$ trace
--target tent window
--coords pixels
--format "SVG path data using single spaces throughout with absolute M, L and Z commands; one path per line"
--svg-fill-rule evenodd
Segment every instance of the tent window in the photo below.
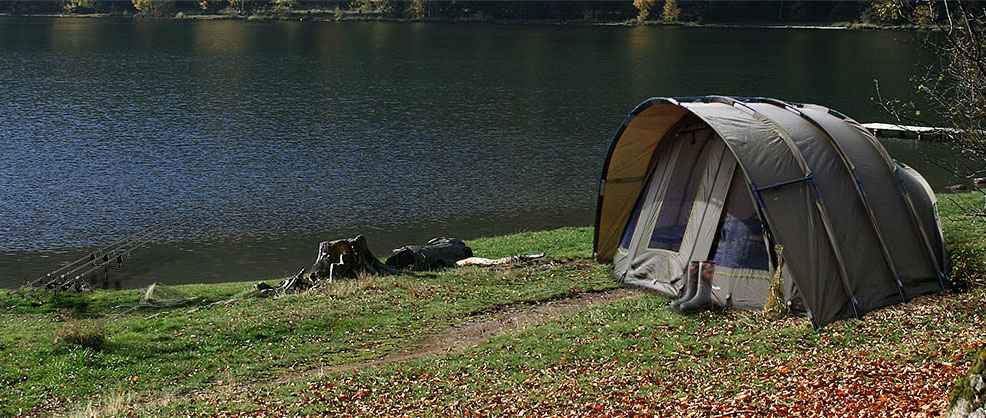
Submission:
M 650 249 L 678 252 L 687 227 L 696 195 L 707 163 L 708 155 L 704 150 L 713 135 L 711 130 L 707 128 L 699 131 L 693 131 L 679 134 L 678 141 L 683 141 L 672 175 L 667 186 L 648 247 Z
M 748 269 L 769 270 L 768 258 L 764 241 L 764 230 L 748 191 L 746 182 L 742 173 L 738 169 L 733 177 L 713 246 L 714 255 L 713 259 L 719 266 Z

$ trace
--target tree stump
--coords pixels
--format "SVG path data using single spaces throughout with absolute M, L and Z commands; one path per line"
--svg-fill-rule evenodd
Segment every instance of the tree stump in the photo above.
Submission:
M 335 279 L 344 277 L 349 278 L 356 278 L 358 273 L 387 274 L 397 273 L 397 270 L 379 261 L 372 253 L 367 246 L 365 237 L 359 234 L 356 238 L 321 242 L 318 251 L 316 260 L 310 271 L 309 279 L 316 283 L 321 279 L 328 278 L 329 283 Z
M 431 239 L 424 245 L 409 245 L 393 250 L 393 254 L 386 259 L 386 265 L 401 270 L 411 269 L 416 270 L 431 270 L 452 267 L 456 267 L 456 262 L 473 256 L 472 250 L 460 239 L 440 237 Z

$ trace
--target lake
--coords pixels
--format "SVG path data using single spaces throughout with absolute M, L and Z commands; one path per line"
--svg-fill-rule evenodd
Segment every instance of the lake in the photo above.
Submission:
M 890 121 L 873 100 L 875 78 L 886 96 L 907 97 L 914 91 L 908 79 L 933 60 L 916 45 L 923 35 L 914 32 L 728 28 L 206 21 L 0 17 L 0 272 L 0 287 L 14 287 L 111 241 L 164 220 L 190 220 L 186 225 L 134 254 L 134 259 L 95 284 L 104 288 L 133 288 L 157 281 L 167 284 L 270 279 L 290 275 L 312 264 L 319 241 L 365 234 L 378 256 L 386 256 L 391 248 L 441 235 L 464 238 L 593 223 L 598 176 L 611 137 L 631 108 L 648 97 L 708 95 L 766 96 L 833 107 L 862 122 Z M 896 140 L 886 142 L 894 157 L 919 169 L 939 188 L 956 180 L 925 159 L 950 154 L 935 143 Z

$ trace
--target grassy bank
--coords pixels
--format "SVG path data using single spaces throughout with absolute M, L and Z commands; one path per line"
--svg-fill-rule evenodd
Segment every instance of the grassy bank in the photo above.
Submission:
M 181 290 L 202 299 L 194 306 L 134 311 L 102 325 L 106 340 L 98 344 L 58 341 L 65 333 L 86 334 L 90 324 L 137 303 L 140 291 L 97 291 L 92 294 L 61 294 L 51 303 L 38 306 L 7 296 L 0 298 L 0 371 L 0 415 L 77 409 L 91 403 L 100 404 L 124 392 L 130 398 L 147 399 L 213 386 L 218 382 L 247 381 L 278 375 L 289 370 L 344 363 L 375 357 L 407 346 L 423 336 L 499 306 L 557 298 L 577 292 L 601 290 L 615 286 L 603 267 L 586 261 L 592 232 L 585 228 L 569 228 L 543 233 L 531 233 L 470 241 L 476 254 L 497 257 L 523 252 L 544 251 L 551 255 L 550 260 L 519 268 L 464 268 L 446 272 L 409 274 L 391 277 L 373 277 L 358 281 L 337 282 L 321 292 L 271 299 L 249 299 L 203 309 L 214 302 L 231 299 L 254 283 L 178 286 Z
M 655 294 L 579 311 L 540 325 L 501 335 L 474 349 L 442 357 L 296 381 L 293 385 L 232 386 L 220 396 L 207 392 L 154 411 L 166 415 L 182 412 L 200 416 L 331 415 L 468 416 L 557 416 L 938 416 L 947 406 L 953 382 L 967 372 L 977 349 L 986 343 L 986 288 L 974 284 L 969 292 L 922 296 L 909 303 L 869 313 L 865 321 L 846 320 L 815 333 L 805 317 L 772 322 L 753 312 L 717 311 L 686 318 L 667 307 L 668 298 Z M 982 220 L 962 216 L 968 208 L 982 203 L 982 194 L 944 196 L 942 203 L 943 222 L 952 249 L 963 249 L 967 263 L 958 274 L 965 280 L 981 281 L 986 231 Z
M 180 286 L 202 300 L 191 306 L 130 312 L 93 330 L 90 325 L 138 302 L 138 291 L 98 291 L 92 294 L 59 296 L 53 303 L 38 306 L 13 298 L 0 296 L 0 380 L 0 415 L 38 415 L 95 410 L 107 415 L 132 409 L 143 415 L 260 416 L 296 414 L 427 415 L 569 414 L 574 415 L 704 415 L 734 412 L 753 414 L 809 414 L 823 405 L 836 411 L 895 416 L 938 413 L 945 406 L 951 381 L 967 371 L 975 349 L 986 343 L 986 287 L 974 286 L 969 292 L 932 295 L 867 315 L 866 321 L 844 320 L 816 334 L 804 317 L 771 322 L 752 312 L 716 311 L 685 317 L 666 307 L 668 299 L 656 293 L 591 307 L 548 319 L 543 323 L 507 332 L 467 351 L 322 375 L 300 372 L 381 357 L 416 348 L 425 336 L 480 317 L 500 318 L 531 303 L 616 287 L 604 266 L 590 261 L 591 229 L 568 228 L 469 241 L 477 255 L 491 257 L 545 251 L 548 259 L 520 265 L 409 274 L 334 283 L 323 291 L 272 299 L 245 299 L 228 305 L 211 303 L 234 298 L 253 283 Z M 961 217 L 962 208 L 982 204 L 982 195 L 968 194 L 942 198 L 942 212 L 949 246 L 959 254 L 956 273 L 971 281 L 981 280 L 986 235 L 982 221 Z

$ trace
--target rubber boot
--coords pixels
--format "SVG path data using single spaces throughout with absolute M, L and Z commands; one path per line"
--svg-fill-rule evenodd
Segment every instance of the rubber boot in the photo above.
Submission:
M 688 265 L 686 272 L 685 286 L 684 287 L 680 297 L 671 302 L 671 308 L 679 309 L 680 305 L 694 297 L 698 286 L 698 275 L 700 268 L 700 262 L 696 261 L 691 261 Z
M 715 263 L 706 261 L 701 263 L 701 270 L 696 293 L 693 298 L 684 302 L 679 305 L 678 309 L 685 314 L 699 312 L 709 308 L 712 302 L 711 300 L 712 280 L 714 275 Z

